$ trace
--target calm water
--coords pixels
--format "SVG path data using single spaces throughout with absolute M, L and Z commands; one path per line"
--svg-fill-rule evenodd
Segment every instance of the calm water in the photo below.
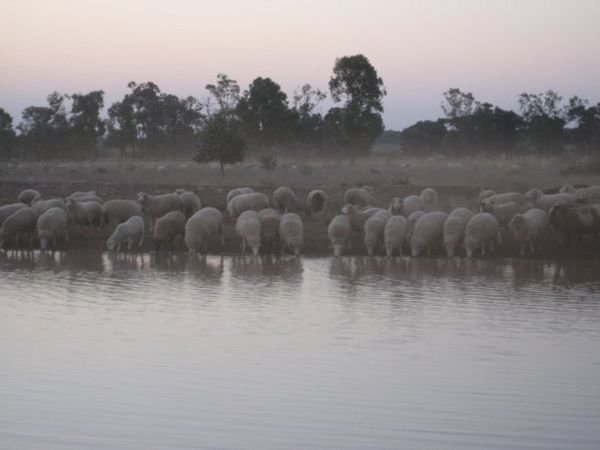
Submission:
M 326 258 L 276 261 L 210 257 L 205 262 L 182 255 L 157 260 L 149 255 L 117 259 L 99 252 L 25 256 L 0 254 L 0 448 L 247 448 L 252 449 L 363 448 L 600 448 L 600 261 L 547 261 L 402 259 L 394 262 L 363 258 L 334 259 Z

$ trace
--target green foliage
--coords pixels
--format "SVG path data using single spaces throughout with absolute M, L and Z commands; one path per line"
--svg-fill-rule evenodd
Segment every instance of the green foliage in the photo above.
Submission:
M 239 131 L 239 125 L 234 121 L 230 121 L 222 116 L 218 115 L 210 118 L 206 123 L 199 135 L 199 142 L 198 151 L 194 157 L 194 160 L 199 163 L 204 163 L 218 161 L 220 165 L 221 173 L 224 177 L 224 164 L 231 164 L 243 161 L 246 145 L 246 143 Z
M 451 119 L 468 116 L 472 114 L 478 105 L 472 93 L 466 93 L 457 88 L 452 88 L 443 93 L 445 103 L 442 102 L 441 106 L 444 113 L 448 119 Z
M 220 73 L 217 76 L 217 85 L 207 84 L 204 88 L 209 92 L 209 96 L 206 102 L 206 108 L 208 116 L 219 113 L 228 117 L 234 116 L 240 97 L 240 89 L 237 81 L 230 79 L 226 74 Z M 216 103 L 216 107 L 211 106 Z
M 103 99 L 104 95 L 104 91 L 93 91 L 86 94 L 74 94 L 70 97 L 72 101 L 71 114 L 69 118 L 69 123 L 71 127 L 72 143 L 78 153 L 83 156 L 92 157 L 97 157 L 97 139 L 104 135 L 106 129 L 104 123 L 100 117 L 100 113 L 104 105 Z

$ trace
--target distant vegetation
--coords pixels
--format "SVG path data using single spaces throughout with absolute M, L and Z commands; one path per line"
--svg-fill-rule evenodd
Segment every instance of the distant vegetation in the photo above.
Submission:
M 218 74 L 216 83 L 205 85 L 206 95 L 200 99 L 191 96 L 183 98 L 163 92 L 154 82 L 128 83 L 129 92 L 105 110 L 103 90 L 73 94 L 50 93 L 45 106 L 30 106 L 23 111 L 20 123 L 13 127 L 13 118 L 0 107 L 0 159 L 39 160 L 86 160 L 117 155 L 134 159 L 153 159 L 192 158 L 198 162 L 218 161 L 223 172 L 224 165 L 244 160 L 245 155 L 254 155 L 276 165 L 278 156 L 303 155 L 317 156 L 338 155 L 352 157 L 367 154 L 375 141 L 394 151 L 417 155 L 433 154 L 466 155 L 475 153 L 502 154 L 555 154 L 567 150 L 593 155 L 600 153 L 600 102 L 592 107 L 587 100 L 575 97 L 565 101 L 552 89 L 538 94 L 523 93 L 518 98 L 519 112 L 504 110 L 489 103 L 476 100 L 472 94 L 453 87 L 443 94 L 442 118 L 420 121 L 400 131 L 383 131 L 383 99 L 386 93 L 383 81 L 365 55 L 352 55 L 336 59 L 327 93 L 308 84 L 301 86 L 290 97 L 269 77 L 256 77 L 243 92 L 236 81 L 223 74 Z M 321 114 L 322 104 L 329 94 L 334 106 Z

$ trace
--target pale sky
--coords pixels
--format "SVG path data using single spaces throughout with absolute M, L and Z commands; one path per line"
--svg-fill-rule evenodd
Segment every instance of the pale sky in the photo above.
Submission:
M 600 0 L 498 0 L 344 1 L 240 0 L 214 1 L 190 0 L 0 0 L 0 106 L 8 111 L 18 124 L 22 110 L 28 105 L 43 105 L 49 92 L 70 93 L 104 89 L 106 107 L 124 95 L 128 81 L 153 81 L 165 92 L 201 98 L 205 95 L 204 85 L 214 82 L 219 71 L 238 81 L 243 91 L 256 76 L 271 77 L 290 96 L 295 88 L 307 82 L 326 91 L 336 57 L 361 53 L 367 56 L 385 82 L 388 94 L 384 102 L 386 128 L 401 129 L 418 120 L 440 118 L 442 93 L 452 86 L 473 93 L 477 99 L 515 110 L 519 93 L 555 89 L 566 98 L 576 94 L 595 103 L 600 102 Z

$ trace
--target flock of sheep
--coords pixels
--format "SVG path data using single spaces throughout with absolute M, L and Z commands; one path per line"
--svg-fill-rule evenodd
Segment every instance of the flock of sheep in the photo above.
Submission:
M 460 207 L 448 212 L 439 211 L 439 196 L 435 189 L 426 188 L 420 194 L 393 198 L 388 208 L 374 207 L 373 191 L 367 187 L 348 189 L 344 195 L 344 207 L 329 222 L 327 233 L 335 256 L 342 255 L 359 235 L 369 256 L 385 252 L 386 256 L 403 255 L 407 248 L 412 256 L 435 252 L 442 247 L 450 258 L 462 253 L 471 258 L 478 250 L 483 256 L 500 242 L 501 230 L 505 229 L 520 246 L 521 255 L 528 250 L 533 254 L 550 233 L 561 236 L 569 242 L 600 236 L 600 185 L 578 189 L 566 184 L 555 194 L 546 194 L 535 188 L 524 194 L 515 192 L 499 193 L 484 189 L 479 195 L 479 212 Z M 224 214 L 217 208 L 205 206 L 195 193 L 180 189 L 172 193 L 159 195 L 139 194 L 136 200 L 116 199 L 104 201 L 93 192 L 75 192 L 64 198 L 43 199 L 41 193 L 31 188 L 19 193 L 16 203 L 0 206 L 0 249 L 11 240 L 17 245 L 24 239 L 32 246 L 36 235 L 42 250 L 55 248 L 59 239 L 69 240 L 69 231 L 73 226 L 110 227 L 112 232 L 106 242 L 107 249 L 119 252 L 126 244 L 128 250 L 141 246 L 147 233 L 151 233 L 156 248 L 173 248 L 174 242 L 181 237 L 190 253 L 206 253 L 209 247 L 217 243 L 224 245 Z M 283 253 L 286 249 L 298 256 L 304 244 L 304 224 L 300 212 L 302 203 L 290 187 L 281 187 L 275 190 L 271 200 L 264 194 L 247 187 L 232 189 L 226 196 L 227 214 L 235 224 L 235 231 L 241 242 L 242 254 L 249 248 L 254 255 L 278 249 Z M 305 206 L 308 215 L 324 215 L 328 205 L 328 195 L 323 189 L 309 191 Z

